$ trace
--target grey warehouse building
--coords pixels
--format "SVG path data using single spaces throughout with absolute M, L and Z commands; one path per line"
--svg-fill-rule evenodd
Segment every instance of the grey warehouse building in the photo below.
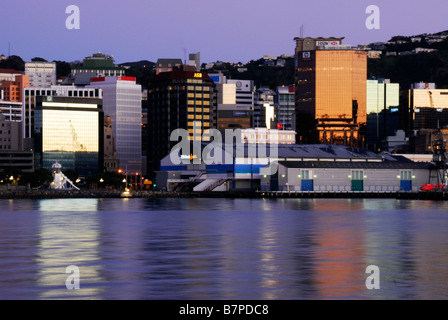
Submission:
M 171 192 L 177 187 L 191 185 L 193 191 L 285 191 L 296 192 L 319 191 L 346 192 L 356 191 L 369 192 L 377 192 L 418 191 L 420 187 L 427 183 L 437 184 L 439 173 L 431 162 L 415 162 L 403 156 L 386 153 L 377 154 L 366 149 L 351 148 L 340 145 L 279 145 L 275 155 L 269 152 L 263 156 L 250 159 L 247 144 L 242 149 L 244 154 L 239 155 L 233 152 L 233 163 L 208 164 L 183 164 L 177 165 L 171 162 L 169 155 L 161 161 L 161 170 L 157 172 L 157 185 Z M 273 175 L 265 174 L 267 167 L 275 167 L 278 163 L 278 169 Z M 199 159 L 201 155 L 193 155 Z M 223 152 L 223 157 L 227 150 Z

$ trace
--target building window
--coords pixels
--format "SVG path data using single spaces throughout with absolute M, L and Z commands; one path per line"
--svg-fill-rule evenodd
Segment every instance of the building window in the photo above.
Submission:
M 353 170 L 352 173 L 352 180 L 363 180 L 364 178 L 364 172 L 361 170 Z
M 304 180 L 310 180 L 311 175 L 310 170 L 301 170 L 301 179 Z
M 402 170 L 404 171 L 400 171 L 400 179 L 405 181 L 409 181 L 412 180 L 412 171 L 408 170 Z

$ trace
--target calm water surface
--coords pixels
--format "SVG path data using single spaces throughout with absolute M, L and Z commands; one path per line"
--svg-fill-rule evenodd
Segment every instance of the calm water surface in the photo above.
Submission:
M 157 200 L 135 199 L 65 199 L 61 200 L 0 200 L 0 299 L 204 299 L 266 300 L 315 299 L 448 299 L 448 202 L 380 200 L 287 199 L 283 200 L 237 199 L 163 199 Z M 380 290 L 366 289 L 366 268 L 369 264 L 380 267 Z M 79 266 L 81 289 L 71 290 L 66 289 L 66 268 L 71 265 Z

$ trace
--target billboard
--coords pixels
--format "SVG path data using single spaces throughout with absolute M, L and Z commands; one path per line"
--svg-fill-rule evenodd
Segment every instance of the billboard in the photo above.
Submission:
M 341 45 L 341 41 L 337 40 L 338 41 L 316 41 L 316 46 L 336 46 Z

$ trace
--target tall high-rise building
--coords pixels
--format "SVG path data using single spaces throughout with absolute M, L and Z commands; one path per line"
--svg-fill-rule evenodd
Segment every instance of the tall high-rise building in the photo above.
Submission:
M 29 76 L 29 85 L 33 87 L 48 87 L 57 84 L 56 73 L 56 62 L 50 62 L 36 61 L 34 62 L 25 62 L 25 74 Z
M 210 78 L 207 73 L 198 72 L 193 68 L 184 66 L 183 70 L 178 70 L 170 72 L 163 72 L 156 76 L 150 84 L 148 92 L 148 158 L 148 174 L 151 174 L 160 168 L 160 161 L 170 153 L 171 149 L 178 142 L 170 142 L 170 134 L 176 129 L 183 129 L 188 130 L 191 142 L 196 134 L 200 140 L 205 131 L 214 127 L 215 84 Z
M 35 144 L 35 166 L 50 170 L 55 162 L 59 162 L 65 170 L 74 170 L 80 175 L 88 176 L 97 174 L 103 170 L 104 160 L 103 142 L 104 128 L 104 116 L 100 99 L 41 96 L 37 98 L 35 113 L 34 134 Z
M 116 150 L 118 154 L 120 169 L 131 175 L 142 175 L 142 111 L 142 86 L 136 83 L 136 77 L 101 77 L 93 78 L 90 85 L 85 88 L 94 88 L 102 90 L 103 104 L 103 108 L 105 116 L 110 116 L 112 123 L 112 127 L 116 145 Z
M 373 151 L 381 151 L 382 141 L 388 136 L 393 136 L 398 129 L 399 123 L 399 83 L 390 83 L 390 79 L 369 79 L 367 82 L 367 116 L 366 143 L 367 147 Z
M 295 86 L 278 86 L 275 98 L 275 108 L 276 120 L 278 129 L 289 130 L 295 130 L 295 125 L 296 121 L 295 116 Z
M 341 44 L 343 38 L 295 38 L 296 44 L 295 52 L 296 68 L 295 76 L 296 80 L 296 119 L 297 141 L 301 143 L 316 143 L 339 144 L 350 146 L 362 146 L 364 142 L 363 133 L 366 121 L 367 52 L 355 49 Z

